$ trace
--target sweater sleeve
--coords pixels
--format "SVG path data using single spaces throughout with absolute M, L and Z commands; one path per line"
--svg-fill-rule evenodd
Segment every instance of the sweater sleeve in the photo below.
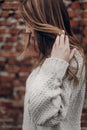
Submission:
M 62 59 L 58 58 L 50 57 L 51 58 L 46 58 L 46 59 L 42 65 L 38 74 L 37 74 L 30 87 L 31 87 L 29 95 L 30 99 L 29 110 L 30 108 L 30 115 L 32 118 L 32 119 L 36 125 L 45 126 L 53 126 L 57 124 L 64 119 L 67 113 L 67 112 L 69 105 L 69 100 L 72 93 L 72 89 L 69 85 L 69 83 L 67 83 L 63 85 L 64 76 L 65 76 L 67 69 L 69 65 L 69 63 Z

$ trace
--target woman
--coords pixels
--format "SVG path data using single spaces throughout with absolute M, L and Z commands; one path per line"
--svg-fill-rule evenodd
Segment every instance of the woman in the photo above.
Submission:
M 81 130 L 81 117 L 84 99 L 85 93 L 85 70 L 84 53 L 82 48 L 81 48 L 79 43 L 75 37 L 71 29 L 68 14 L 62 0 L 25 0 L 21 2 L 21 12 L 24 19 L 27 25 L 26 28 L 26 33 L 29 33 L 29 40 L 28 44 L 26 48 L 28 48 L 30 43 L 30 37 L 32 32 L 36 38 L 35 43 L 37 45 L 39 54 L 39 58 L 38 63 L 29 76 L 26 82 L 26 90 L 24 104 L 24 111 L 23 124 L 22 129 L 25 130 Z

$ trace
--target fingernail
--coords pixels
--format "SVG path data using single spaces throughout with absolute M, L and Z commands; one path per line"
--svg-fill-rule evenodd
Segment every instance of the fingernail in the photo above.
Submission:
M 74 48 L 74 53 L 76 50 L 76 48 Z
M 61 34 L 61 36 L 64 36 L 64 34 Z
M 62 31 L 65 35 L 65 31 L 63 30 Z

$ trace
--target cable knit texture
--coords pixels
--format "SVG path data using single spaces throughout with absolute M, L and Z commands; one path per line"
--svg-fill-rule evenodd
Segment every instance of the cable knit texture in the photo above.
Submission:
M 85 94 L 85 88 L 86 84 L 84 80 L 85 78 L 85 67 L 84 67 L 82 72 L 81 72 L 83 61 L 83 59 L 78 50 L 76 50 L 75 55 L 76 59 L 78 60 L 79 66 L 78 65 L 79 69 L 77 75 L 79 82 L 78 86 L 76 86 L 73 84 L 73 80 L 71 80 L 69 79 L 69 75 L 66 76 L 67 70 L 69 66 L 69 64 L 76 68 L 77 66 L 77 64 L 74 58 L 69 63 L 64 60 L 59 58 L 53 57 L 46 58 L 44 62 L 41 67 L 39 66 L 33 70 L 26 81 L 26 90 L 24 102 L 24 112 L 23 121 L 22 130 L 81 130 L 81 117 L 84 100 Z

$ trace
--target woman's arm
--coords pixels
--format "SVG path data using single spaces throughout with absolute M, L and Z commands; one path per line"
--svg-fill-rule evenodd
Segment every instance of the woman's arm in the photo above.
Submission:
M 46 59 L 42 65 L 40 69 L 34 79 L 32 78 L 30 85 L 29 94 L 30 101 L 29 104 L 29 109 L 30 115 L 33 120 L 35 124 L 45 126 L 52 126 L 57 124 L 65 118 L 69 107 L 70 99 L 72 93 L 73 85 L 73 79 L 72 81 L 64 79 L 69 63 L 72 58 L 74 54 L 74 49 L 72 50 L 70 50 L 69 43 L 69 38 L 66 36 L 64 39 L 64 35 L 59 36 L 61 37 L 58 36 L 53 46 L 53 48 L 51 53 L 51 57 Z M 79 78 L 82 66 L 81 68 L 82 61 L 80 64 L 79 62 L 79 70 L 77 76 Z M 28 83 L 27 81 L 27 85 L 28 87 Z M 67 82 L 64 81 L 66 80 Z M 81 86 L 76 86 L 79 87 Z M 81 85 L 80 83 L 79 85 Z
M 69 65 L 69 63 L 62 59 L 58 58 L 54 58 L 50 57 L 52 58 L 47 58 L 43 64 L 39 72 L 36 76 L 30 87 L 31 87 L 31 89 L 29 95 L 30 99 L 29 106 L 30 115 L 32 118 L 35 124 L 45 126 L 52 126 L 58 124 L 58 122 L 62 121 L 66 116 L 69 105 L 70 97 L 72 93 L 72 87 L 74 86 L 70 86 L 71 82 L 69 81 L 63 85 L 64 79 L 64 77 L 66 73 L 67 69 Z

